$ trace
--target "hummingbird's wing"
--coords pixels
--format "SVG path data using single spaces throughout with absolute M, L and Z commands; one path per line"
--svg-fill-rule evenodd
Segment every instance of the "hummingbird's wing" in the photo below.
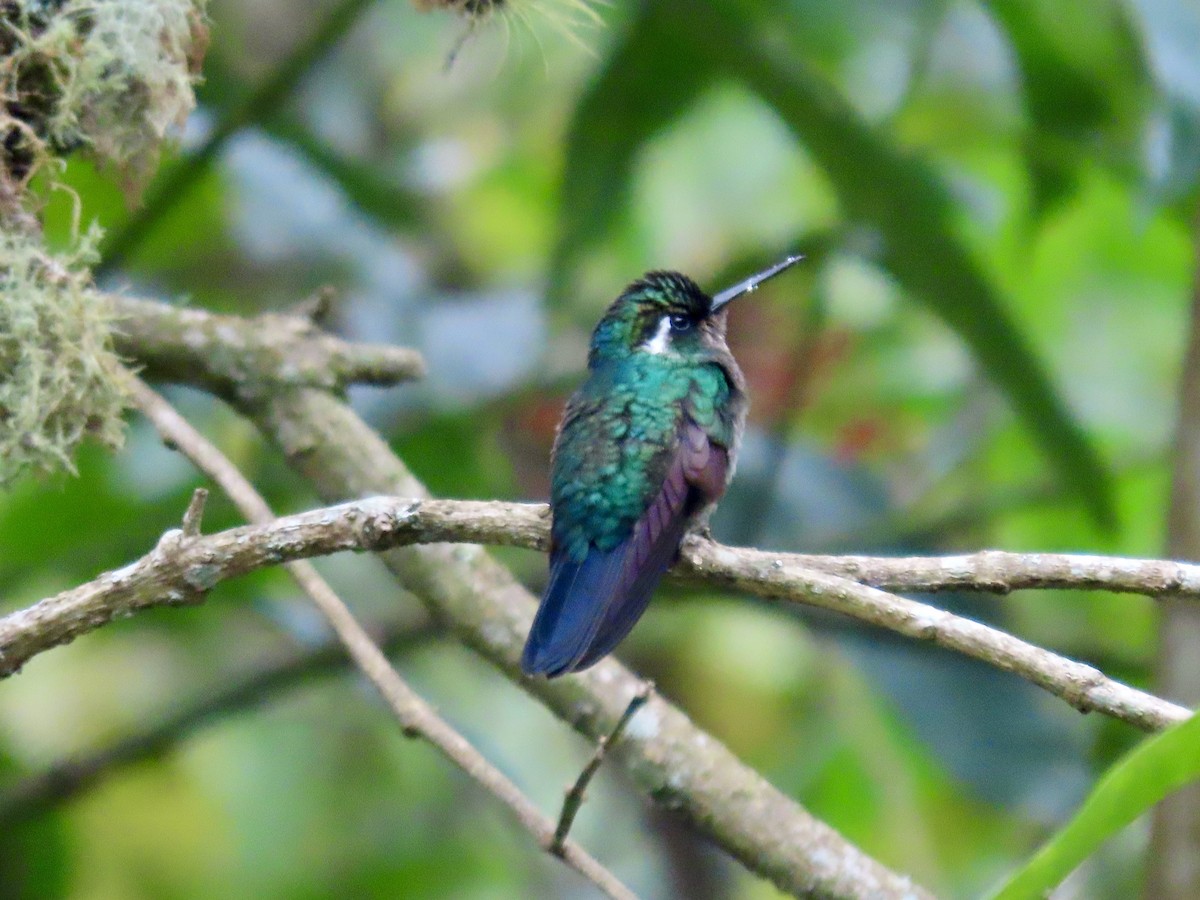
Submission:
M 728 450 L 712 441 L 701 427 L 684 415 L 678 441 L 666 452 L 665 473 L 659 489 L 624 539 L 607 551 L 591 545 L 582 559 L 558 545 L 551 550 L 550 578 L 522 657 L 522 667 L 527 673 L 554 676 L 585 668 L 611 651 L 628 633 L 645 610 L 656 584 L 675 558 L 681 539 L 698 512 L 721 496 L 727 480 Z
M 605 609 L 603 618 L 589 647 L 576 664 L 575 669 L 586 668 L 613 650 L 630 631 L 644 612 L 658 582 L 676 558 L 681 541 L 698 512 L 721 497 L 727 482 L 728 453 L 725 448 L 711 442 L 706 432 L 689 420 L 685 420 L 679 447 L 662 489 L 633 529 L 622 565 L 622 580 Z

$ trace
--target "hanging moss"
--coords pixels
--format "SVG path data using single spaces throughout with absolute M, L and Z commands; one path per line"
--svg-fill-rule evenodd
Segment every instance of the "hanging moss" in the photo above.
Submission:
M 110 334 L 110 313 L 104 297 L 92 287 L 89 273 L 95 234 L 73 255 L 53 256 L 41 245 L 28 210 L 34 206 L 20 190 L 35 172 L 57 157 L 80 149 L 120 172 L 128 189 L 136 191 L 153 170 L 162 141 L 172 126 L 182 125 L 194 104 L 192 88 L 208 40 L 202 17 L 205 0 L 0 0 L 0 181 L 4 230 L 0 232 L 0 487 L 28 471 L 73 470 L 72 455 L 79 442 L 90 435 L 114 447 L 121 442 L 124 400 Z
M 46 471 L 73 470 L 72 453 L 79 442 L 90 435 L 115 448 L 122 440 L 121 414 L 126 403 L 116 377 L 118 361 L 112 350 L 109 307 L 103 296 L 92 288 L 86 264 L 91 261 L 94 233 L 73 257 L 53 257 L 34 239 L 23 235 L 0 233 L 0 378 L 0 485 L 6 485 L 28 470 Z
M 195 103 L 192 88 L 208 40 L 202 13 L 206 0 L 3 0 L 0 4 L 0 90 L 5 108 L 0 126 L 9 172 L 22 182 L 49 156 L 84 149 L 100 162 L 120 170 L 131 188 L 140 185 L 153 169 L 160 146 L 170 127 L 182 124 Z

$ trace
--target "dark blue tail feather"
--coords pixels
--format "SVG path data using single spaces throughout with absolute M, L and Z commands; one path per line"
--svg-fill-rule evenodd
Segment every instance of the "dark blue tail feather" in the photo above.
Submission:
M 700 496 L 683 488 L 681 508 L 677 513 L 652 532 L 639 524 L 631 537 L 606 553 L 593 548 L 582 562 L 574 562 L 561 553 L 552 554 L 549 581 L 522 656 L 523 671 L 550 677 L 585 669 L 612 651 L 642 616 L 660 579 L 675 558 Z
M 679 545 L 691 521 L 690 514 L 692 506 L 690 502 L 685 506 L 687 513 L 667 522 L 655 540 L 647 546 L 634 544 L 641 535 L 637 531 L 630 542 L 641 552 L 631 552 L 624 568 L 625 581 L 619 586 L 622 596 L 615 598 L 603 611 L 603 617 L 590 647 L 575 665 L 574 670 L 581 670 L 590 666 L 612 651 L 631 630 L 645 611 L 656 587 L 665 572 L 677 558 Z
M 522 669 L 529 674 L 540 674 L 552 677 L 574 670 L 593 644 L 604 617 L 603 613 L 618 588 L 628 541 L 606 553 L 593 549 L 582 562 L 573 561 L 564 553 L 556 553 L 551 560 L 550 578 L 528 638 L 522 658 Z

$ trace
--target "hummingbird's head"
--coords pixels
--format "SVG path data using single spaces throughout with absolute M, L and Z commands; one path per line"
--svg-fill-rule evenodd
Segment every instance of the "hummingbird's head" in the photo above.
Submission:
M 727 304 L 737 297 L 755 290 L 759 284 L 797 262 L 801 257 L 793 256 L 712 297 L 704 292 L 691 278 L 676 272 L 658 271 L 648 273 L 630 285 L 611 305 L 593 333 L 589 358 L 589 366 L 639 353 L 679 357 L 686 360 L 697 360 L 729 353 L 725 341 Z

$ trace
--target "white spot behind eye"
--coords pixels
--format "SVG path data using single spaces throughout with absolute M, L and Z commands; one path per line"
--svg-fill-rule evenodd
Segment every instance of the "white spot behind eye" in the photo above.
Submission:
M 670 321 L 670 315 L 664 315 L 661 319 L 654 335 L 642 345 L 642 350 L 655 355 L 664 355 L 672 352 L 670 341 L 671 326 Z

